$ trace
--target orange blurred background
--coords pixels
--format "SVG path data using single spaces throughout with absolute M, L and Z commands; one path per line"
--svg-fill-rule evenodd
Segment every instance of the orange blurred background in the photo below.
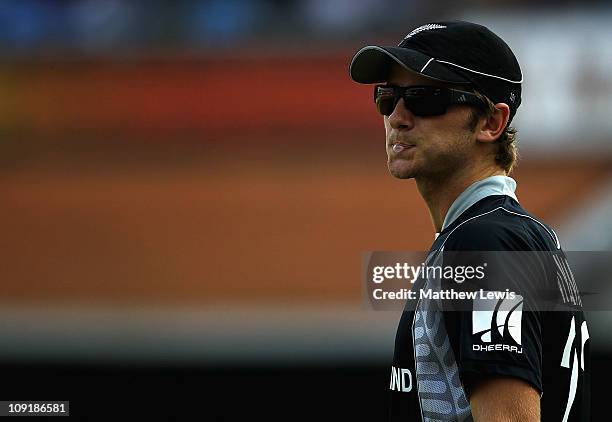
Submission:
M 611 72 L 612 9 L 599 2 L 526 2 L 363 0 L 204 0 L 200 1 L 74 0 L 5 0 L 0 8 L 0 191 L 3 200 L 0 209 L 0 369 L 9 387 L 2 397 L 70 399 L 81 419 L 109 413 L 105 420 L 132 414 L 135 419 L 177 419 L 177 408 L 189 413 L 194 402 L 203 405 L 199 420 L 241 420 L 259 413 L 311 420 L 382 419 L 386 411 L 389 368 L 399 313 L 370 311 L 362 302 L 362 253 L 377 250 L 425 251 L 434 240 L 433 225 L 413 181 L 400 181 L 387 174 L 383 121 L 373 108 L 371 87 L 352 83 L 347 72 L 352 53 L 367 43 L 393 45 L 418 24 L 447 19 L 465 19 L 485 24 L 505 39 L 516 53 L 524 73 L 523 102 L 515 120 L 522 157 L 513 175 L 518 182 L 517 195 L 523 206 L 555 229 L 566 251 L 612 249 L 612 85 Z M 594 342 L 593 385 L 605 386 L 610 377 L 609 311 L 589 314 L 589 331 Z M 100 409 L 101 399 L 116 406 Z
M 173 59 L 63 63 L 29 62 L 0 69 L 5 95 L 3 118 L 6 134 L 0 188 L 5 198 L 0 217 L 4 224 L 1 240 L 5 279 L 0 297 L 7 303 L 82 304 L 193 305 L 267 303 L 360 304 L 360 253 L 370 250 L 428 250 L 434 233 L 429 217 L 412 181 L 397 181 L 386 173 L 383 124 L 372 109 L 370 88 L 351 83 L 347 74 L 349 50 L 346 54 L 258 59 L 238 57 L 202 60 Z M 528 210 L 553 225 L 569 215 L 572 204 L 578 204 L 606 183 L 612 170 L 610 155 L 526 155 L 515 172 L 519 199 Z

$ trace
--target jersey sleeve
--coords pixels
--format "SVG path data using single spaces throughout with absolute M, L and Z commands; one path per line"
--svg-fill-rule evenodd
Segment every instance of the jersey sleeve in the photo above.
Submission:
M 451 346 L 454 352 L 461 379 L 466 387 L 479 377 L 494 376 L 507 376 L 523 379 L 542 393 L 542 325 L 540 309 L 536 304 L 537 290 L 546 283 L 547 272 L 539 254 L 527 250 L 516 229 L 496 224 L 481 223 L 477 225 L 466 224 L 450 236 L 445 243 L 443 257 L 444 267 L 458 268 L 479 267 L 483 269 L 484 276 L 458 282 L 454 280 L 450 282 L 455 290 L 471 292 L 472 296 L 460 306 L 447 306 L 443 313 Z

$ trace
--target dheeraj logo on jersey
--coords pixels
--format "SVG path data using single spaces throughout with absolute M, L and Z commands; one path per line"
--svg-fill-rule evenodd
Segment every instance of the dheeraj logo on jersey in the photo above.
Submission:
M 472 347 L 473 351 L 506 351 L 518 353 L 522 353 L 521 329 L 522 317 L 523 297 L 519 295 L 513 295 L 515 297 L 499 299 L 488 299 L 478 298 L 473 301 L 474 306 L 472 314 L 472 335 L 473 343 Z

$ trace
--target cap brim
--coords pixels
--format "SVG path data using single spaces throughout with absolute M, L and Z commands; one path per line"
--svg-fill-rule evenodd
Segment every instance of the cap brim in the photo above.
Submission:
M 387 79 L 390 66 L 394 63 L 396 63 L 410 71 L 412 71 L 429 78 L 439 81 L 458 84 L 465 84 L 470 82 L 467 79 L 453 72 L 443 65 L 437 62 L 431 57 L 418 51 L 406 48 L 398 47 L 378 46 L 372 45 L 361 48 L 354 56 L 349 67 L 349 72 L 352 79 L 359 83 L 367 84 L 385 82 Z

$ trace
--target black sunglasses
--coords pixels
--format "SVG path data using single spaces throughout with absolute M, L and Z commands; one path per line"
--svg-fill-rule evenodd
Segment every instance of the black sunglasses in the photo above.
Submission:
M 374 99 L 378 111 L 383 115 L 387 116 L 391 115 L 400 99 L 403 98 L 405 106 L 413 115 L 422 117 L 431 116 L 436 116 L 445 114 L 449 106 L 455 104 L 463 104 L 483 108 L 487 105 L 480 98 L 473 93 L 450 88 L 431 86 L 414 86 L 402 87 L 391 85 L 376 85 L 374 88 Z

